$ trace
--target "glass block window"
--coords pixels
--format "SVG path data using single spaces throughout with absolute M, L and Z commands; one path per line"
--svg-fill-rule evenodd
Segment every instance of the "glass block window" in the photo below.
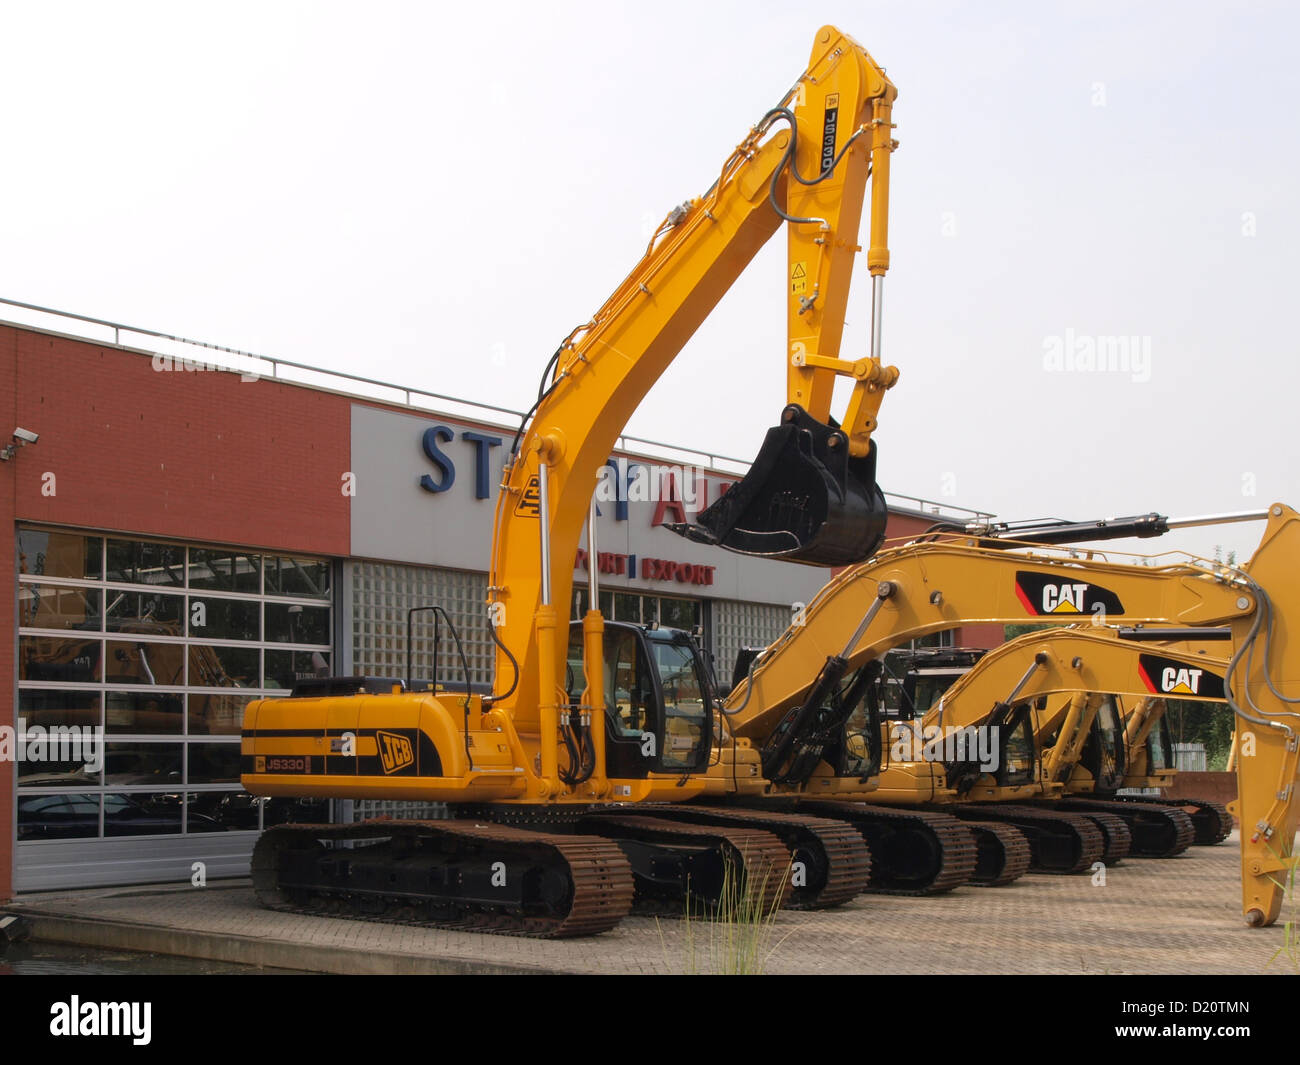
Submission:
M 406 679 L 407 630 L 408 612 L 413 608 L 441 606 L 451 618 L 461 642 L 472 683 L 491 682 L 495 649 L 487 628 L 487 580 L 484 574 L 456 570 L 358 561 L 352 565 L 353 674 Z M 434 615 L 423 610 L 412 617 L 412 675 L 417 684 L 435 677 Z M 465 671 L 451 633 L 444 622 L 439 622 L 436 674 L 439 682 L 452 686 L 463 682 Z

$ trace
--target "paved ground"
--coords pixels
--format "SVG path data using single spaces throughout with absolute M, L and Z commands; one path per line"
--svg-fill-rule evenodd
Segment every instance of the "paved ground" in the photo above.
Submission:
M 781 912 L 761 949 L 770 973 L 990 974 L 1263 973 L 1292 971 L 1281 961 L 1268 965 L 1269 956 L 1284 942 L 1284 928 L 1248 930 L 1239 914 L 1238 851 L 1235 837 L 1216 848 L 1194 848 L 1177 860 L 1130 860 L 1108 871 L 1105 886 L 1094 885 L 1090 876 L 1064 877 L 1033 875 L 1000 889 L 967 888 L 929 900 L 863 895 L 840 909 L 815 913 Z M 157 886 L 28 895 L 16 905 L 33 919 L 38 938 L 328 972 L 515 972 L 662 973 L 707 972 L 721 966 L 706 925 L 631 917 L 613 931 L 591 939 L 553 942 L 274 913 L 259 908 L 246 881 L 231 881 L 200 888 Z

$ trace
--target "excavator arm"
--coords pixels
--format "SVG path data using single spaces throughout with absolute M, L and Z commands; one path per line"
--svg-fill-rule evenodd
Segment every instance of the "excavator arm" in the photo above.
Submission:
M 726 547 L 826 565 L 856 561 L 874 553 L 882 536 L 887 511 L 875 479 L 870 433 L 880 392 L 897 377 L 871 358 L 839 362 L 840 333 L 868 173 L 874 167 L 870 269 L 878 279 L 887 267 L 886 228 L 890 111 L 896 90 L 864 49 L 830 26 L 819 31 L 808 70 L 730 155 L 713 187 L 670 212 L 639 263 L 596 314 L 560 344 L 508 459 L 496 510 L 488 595 L 498 648 L 492 704 L 511 715 L 519 732 L 540 736 L 540 777 L 555 791 L 557 778 L 557 734 L 566 641 L 556 630 L 566 620 L 575 554 L 601 469 L 632 412 L 754 255 L 784 222 L 789 234 L 790 402 L 749 475 L 723 498 L 727 505 L 700 514 L 701 524 L 677 531 Z M 586 618 L 585 705 L 600 720 L 599 615 Z M 849 434 L 829 419 L 831 389 L 839 374 L 854 380 Z

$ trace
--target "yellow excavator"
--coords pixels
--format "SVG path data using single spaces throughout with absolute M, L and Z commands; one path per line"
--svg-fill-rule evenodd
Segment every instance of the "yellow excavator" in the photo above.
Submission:
M 830 26 L 817 35 L 808 69 L 730 154 L 711 189 L 670 212 L 639 263 L 600 310 L 556 349 L 506 462 L 491 545 L 488 614 L 497 652 L 491 692 L 448 681 L 419 692 L 390 679 L 330 678 L 303 682 L 289 699 L 254 701 L 245 712 L 241 749 L 243 786 L 254 795 L 433 800 L 451 804 L 449 821 L 276 826 L 263 834 L 252 856 L 254 886 L 264 906 L 317 913 L 346 913 L 518 934 L 570 937 L 610 929 L 635 903 L 644 911 L 680 912 L 685 894 L 698 906 L 719 905 L 729 869 L 761 904 L 787 899 L 829 905 L 865 885 L 870 846 L 887 864 L 897 841 L 931 840 L 934 852 L 915 883 L 930 878 L 930 866 L 974 869 L 972 836 L 948 816 L 898 811 L 884 832 L 820 813 L 807 801 L 856 798 L 877 783 L 867 736 L 864 759 L 843 726 L 866 689 L 852 672 L 904 640 L 963 624 L 1105 610 L 1131 624 L 1230 625 L 1241 647 L 1257 641 L 1285 656 L 1285 632 L 1267 614 L 1272 594 L 1288 607 L 1287 562 L 1300 548 L 1300 520 L 1286 507 L 1275 506 L 1263 546 L 1244 573 L 1195 564 L 1151 569 L 1012 551 L 981 534 L 906 545 L 877 555 L 885 522 L 872 438 L 883 393 L 898 377 L 879 357 L 894 87 L 862 47 Z M 745 479 L 678 533 L 698 541 L 760 556 L 853 568 L 833 579 L 808 609 L 804 633 L 779 640 L 717 708 L 699 651 L 685 634 L 609 624 L 593 609 L 579 622 L 576 656 L 556 605 L 570 602 L 571 566 L 601 468 L 631 412 L 760 246 L 784 223 L 787 233 L 788 403 Z M 1295 809 L 1266 793 L 1295 761 L 1295 732 L 1284 704 L 1300 683 L 1254 660 L 1239 674 L 1235 709 L 1260 732 L 1256 760 L 1242 778 L 1242 814 L 1259 824 L 1242 859 L 1253 914 L 1268 924 L 1281 906 L 1264 882 L 1287 863 L 1263 850 L 1294 835 Z M 874 289 L 870 356 L 845 361 L 838 348 L 867 179 L 871 182 L 869 269 Z M 853 383 L 844 418 L 830 417 L 831 391 L 838 376 Z M 767 802 L 701 813 L 699 799 Z M 818 856 L 822 867 L 808 880 L 801 853 Z M 1042 531 L 1040 543 L 1066 542 L 1060 529 Z M 1142 518 L 1131 523 L 1139 533 L 1162 524 Z
M 860 562 L 879 547 L 888 513 L 876 482 L 874 430 L 883 394 L 899 377 L 880 354 L 895 86 L 864 48 L 829 25 L 817 33 L 807 69 L 729 154 L 709 190 L 670 211 L 638 264 L 595 315 L 558 345 L 510 450 L 498 498 L 489 567 L 488 615 L 497 649 L 492 691 L 406 691 L 399 685 L 347 678 L 302 684 L 289 699 L 254 701 L 245 712 L 241 752 L 243 786 L 257 795 L 433 800 L 450 803 L 457 816 L 447 821 L 274 828 L 261 837 L 252 858 L 254 886 L 265 905 L 323 912 L 338 909 L 496 931 L 553 936 L 594 933 L 615 925 L 632 903 L 678 911 L 685 884 L 705 906 L 718 896 L 729 864 L 746 884 L 781 883 L 790 850 L 755 817 L 740 827 L 715 827 L 635 816 L 626 804 L 688 800 L 727 786 L 707 772 L 714 750 L 708 698 L 664 700 L 661 677 L 695 671 L 697 653 L 679 641 L 640 632 L 609 632 L 594 608 L 582 621 L 581 695 L 572 707 L 566 689 L 567 616 L 573 561 L 601 469 L 632 412 L 757 251 L 783 225 L 787 235 L 787 403 L 747 476 L 677 533 L 747 554 L 827 566 Z M 844 312 L 870 182 L 871 354 L 855 359 L 840 357 Z M 656 665 L 624 702 L 652 709 L 639 727 L 606 727 L 605 646 L 624 637 L 627 653 Z M 867 850 L 856 832 L 832 825 L 835 846 L 866 872 Z M 839 422 L 831 417 L 832 390 L 839 377 L 852 382 L 847 408 Z
M 804 610 L 800 619 L 753 663 L 725 701 L 728 729 L 735 742 L 759 749 L 768 798 L 799 797 L 800 809 L 861 824 L 877 817 L 882 803 L 912 806 L 956 797 L 943 772 L 932 762 L 892 763 L 878 768 L 879 745 L 863 766 L 845 755 L 861 748 L 869 751 L 875 729 L 869 722 L 851 732 L 856 707 L 843 693 L 854 690 L 852 677 L 892 648 L 963 623 L 1019 623 L 1048 616 L 1166 627 L 1160 640 L 1222 637 L 1225 629 L 1235 651 L 1226 694 L 1239 718 L 1253 722 L 1258 743 L 1267 743 L 1268 752 L 1240 770 L 1241 815 L 1255 830 L 1243 834 L 1243 881 L 1255 892 L 1246 910 L 1265 923 L 1275 918 L 1281 895 L 1271 877 L 1288 863 L 1297 816 L 1293 788 L 1296 767 L 1295 728 L 1290 702 L 1300 701 L 1300 678 L 1293 678 L 1285 650 L 1288 619 L 1300 608 L 1299 590 L 1286 560 L 1300 549 L 1300 518 L 1290 508 L 1276 504 L 1267 511 L 1268 525 L 1252 561 L 1239 570 L 1199 561 L 1146 567 L 1079 556 L 1077 549 L 1052 558 L 1035 546 L 996 545 L 991 538 L 948 536 L 881 552 L 870 561 L 840 572 Z M 1066 852 L 1054 860 L 1068 870 L 1106 844 L 1100 831 L 1082 825 L 1088 820 L 1066 812 L 1031 810 L 1012 821 L 1051 840 Z M 1008 778 L 982 795 L 974 788 L 970 798 L 1030 799 L 1040 793 L 1037 780 Z M 1152 529 L 1167 522 L 1145 522 L 1144 518 L 1110 525 L 1111 534 L 1129 535 L 1140 519 Z M 854 814 L 853 804 L 835 800 L 869 798 L 871 809 Z M 969 817 L 1000 818 L 997 806 L 983 806 Z M 1052 819 L 1064 819 L 1058 832 L 1048 833 Z

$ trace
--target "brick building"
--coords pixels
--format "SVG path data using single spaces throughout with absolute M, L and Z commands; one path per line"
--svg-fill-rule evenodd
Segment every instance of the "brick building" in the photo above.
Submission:
M 210 876 L 242 874 L 266 810 L 238 788 L 238 741 L 242 707 L 253 698 L 287 694 L 296 678 L 324 673 L 406 676 L 406 618 L 409 607 L 441 602 L 463 631 L 473 680 L 489 680 L 492 655 L 482 619 L 493 500 L 501 458 L 515 429 L 508 412 L 184 342 L 148 331 L 10 304 L 1 306 L 0 363 L 11 425 L 40 435 L 0 464 L 0 524 L 14 540 L 0 571 L 0 596 L 15 605 L 1 620 L 0 690 L 9 692 L 0 720 L 29 759 L 0 747 L 0 896 L 57 887 L 189 879 L 192 862 L 203 861 Z M 767 643 L 787 625 L 792 603 L 809 600 L 829 575 L 828 571 L 733 556 L 682 540 L 659 526 L 673 500 L 606 508 L 595 563 L 602 571 L 602 609 L 613 618 L 700 628 L 725 677 L 741 645 Z M 55 734 L 71 726 L 103 728 L 101 764 L 56 757 Z M 937 520 L 938 508 L 921 500 L 891 498 L 890 536 L 910 535 Z M 679 462 L 654 445 L 624 437 L 610 468 Z M 743 472 L 743 464 L 693 454 L 713 497 Z M 990 646 L 1002 635 L 973 628 L 955 633 L 955 641 Z M 426 641 L 416 641 L 413 673 L 428 677 L 434 666 Z M 585 608 L 585 581 L 575 580 L 575 609 Z M 584 550 L 575 561 L 575 578 L 590 561 Z

